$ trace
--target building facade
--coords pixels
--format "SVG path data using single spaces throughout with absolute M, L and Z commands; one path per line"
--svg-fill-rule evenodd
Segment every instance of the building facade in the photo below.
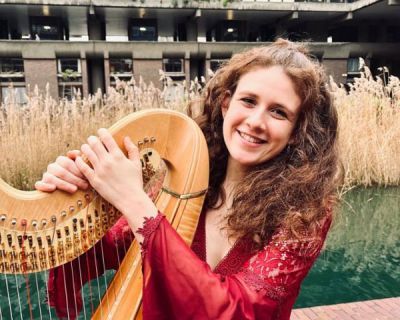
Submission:
M 307 2 L 291 0 L 97 0 L 3 0 L 0 4 L 0 94 L 3 102 L 9 92 L 9 85 L 11 81 L 22 103 L 28 84 L 31 88 L 36 85 L 43 91 L 49 83 L 49 92 L 54 97 L 70 96 L 77 88 L 85 95 L 101 90 L 105 92 L 109 86 L 114 84 L 116 77 L 123 80 L 141 76 L 147 82 L 151 81 L 157 86 L 161 86 L 159 69 L 176 81 L 189 80 L 208 75 L 207 70 L 216 70 L 221 62 L 249 47 L 262 45 L 279 37 L 309 41 L 312 52 L 323 64 L 336 81 L 342 83 L 350 82 L 359 72 L 361 57 L 375 74 L 384 72 L 400 76 L 400 0 L 315 0 Z M 382 65 L 388 68 L 378 70 Z

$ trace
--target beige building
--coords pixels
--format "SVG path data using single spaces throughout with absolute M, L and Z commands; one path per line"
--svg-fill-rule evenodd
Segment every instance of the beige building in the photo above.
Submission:
M 250 47 L 265 44 L 280 36 L 295 40 L 308 40 L 313 53 L 324 65 L 337 82 L 346 83 L 359 74 L 360 56 L 375 74 L 382 73 L 400 76 L 400 0 L 312 0 L 307 2 L 290 0 L 205 0 L 48 0 L 45 5 L 42 0 L 3 0 L 0 5 L 0 94 L 3 101 L 9 91 L 9 82 L 13 82 L 22 102 L 27 84 L 44 89 L 49 82 L 52 97 L 69 96 L 74 89 L 80 89 L 84 95 L 95 92 L 99 88 L 104 91 L 115 82 L 115 77 L 122 79 L 140 76 L 160 87 L 159 70 L 163 70 L 176 81 L 188 80 L 207 75 L 209 69 L 215 70 L 221 62 L 235 53 Z M 379 66 L 386 66 L 389 70 L 378 71 Z

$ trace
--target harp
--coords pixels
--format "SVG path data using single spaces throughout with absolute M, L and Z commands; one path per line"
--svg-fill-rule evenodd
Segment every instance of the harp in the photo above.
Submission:
M 38 273 L 52 268 L 61 267 L 80 257 L 97 243 L 119 218 L 120 214 L 93 191 L 79 191 L 71 195 L 59 191 L 49 194 L 33 191 L 21 191 L 13 188 L 0 179 L 0 280 L 2 291 L 0 297 L 0 317 L 7 319 L 39 318 L 30 302 L 28 312 L 23 317 L 20 301 L 19 306 L 11 308 L 11 301 L 18 298 L 25 306 L 27 299 L 43 300 L 43 288 L 39 288 L 37 280 Z M 208 154 L 205 140 L 200 129 L 189 117 L 174 111 L 153 109 L 132 114 L 122 119 L 109 129 L 121 148 L 123 137 L 128 136 L 139 145 L 143 167 L 147 170 L 154 168 L 162 159 L 166 167 L 166 173 L 162 187 L 155 200 L 156 207 L 164 213 L 172 225 L 189 245 L 192 241 L 208 184 Z M 102 297 L 97 309 L 90 315 L 85 313 L 85 318 L 100 319 L 141 319 L 141 294 L 143 282 L 141 270 L 140 248 L 137 242 L 133 241 L 113 278 Z M 10 295 L 7 277 L 16 278 L 18 288 L 24 280 L 28 288 L 14 298 Z M 40 312 L 40 318 L 54 318 L 49 308 L 48 315 L 45 306 Z M 34 292 L 36 288 L 42 291 L 42 298 L 37 297 Z M 36 276 L 36 286 L 28 281 Z

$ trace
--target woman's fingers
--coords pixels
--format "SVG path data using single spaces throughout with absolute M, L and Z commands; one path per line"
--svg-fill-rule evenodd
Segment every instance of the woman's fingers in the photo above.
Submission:
M 77 191 L 78 187 L 74 184 L 68 182 L 59 178 L 48 172 L 44 172 L 43 178 L 39 183 L 39 187 L 41 186 L 40 185 L 49 187 L 53 184 L 57 189 L 65 191 L 69 193 L 73 193 Z M 49 191 L 53 191 L 55 190 L 51 190 Z
M 92 169 L 80 156 L 75 160 L 76 164 L 80 170 L 91 183 L 93 186 L 93 181 L 95 174 L 94 169 Z M 90 162 L 90 159 L 89 160 Z
M 55 191 L 57 187 L 54 184 L 46 183 L 42 181 L 37 181 L 35 184 L 35 189 L 40 191 L 47 192 L 51 192 Z
M 60 180 L 68 184 L 74 185 L 82 190 L 86 190 L 89 186 L 87 181 L 86 181 L 84 176 L 76 166 L 74 162 L 74 170 L 72 171 L 63 167 L 56 162 L 49 165 L 47 169 L 47 173 L 59 179 L 55 180 L 51 176 L 49 181 L 45 179 L 45 174 L 42 181 L 53 183 L 51 184 L 59 183 Z M 75 172 L 78 172 L 79 176 L 77 176 Z M 62 186 L 66 185 L 63 182 L 61 185 Z M 57 188 L 60 188 L 58 184 L 56 184 Z
M 122 151 L 120 149 L 118 145 L 112 136 L 107 129 L 102 128 L 98 130 L 98 134 L 101 141 L 102 142 L 109 152 L 109 153 L 117 155 L 122 155 Z
M 99 138 L 95 136 L 90 136 L 87 140 L 87 145 L 91 146 L 90 147 L 97 157 L 97 158 L 101 160 L 107 157 L 108 153 L 107 149 Z M 81 151 L 83 151 L 84 152 L 81 147 Z
M 82 154 L 86 156 L 87 160 L 90 162 L 93 167 L 96 167 L 99 162 L 98 156 L 97 155 L 91 147 L 91 146 L 87 144 L 83 144 L 81 147 Z M 81 166 L 78 166 L 78 168 L 81 172 L 82 170 Z M 76 160 L 80 159 L 81 158 L 79 155 L 75 161 L 77 164 Z M 82 173 L 85 174 L 85 172 Z
M 72 150 L 67 152 L 67 156 L 69 159 L 74 160 L 79 156 L 81 155 L 81 154 L 80 150 Z
M 77 177 L 84 179 L 84 176 L 80 171 L 73 160 L 71 158 L 63 156 L 59 156 L 56 160 L 56 164 L 61 168 L 59 169 L 64 169 L 68 171 Z M 53 173 L 61 178 L 63 177 L 59 175 L 57 175 L 58 171 L 58 168 L 55 168 L 55 172 L 50 172 Z M 80 155 L 80 150 L 79 153 Z
M 138 147 L 133 143 L 131 139 L 128 136 L 124 138 L 124 144 L 128 154 L 128 158 L 131 160 L 135 160 L 136 161 L 140 159 L 139 151 Z

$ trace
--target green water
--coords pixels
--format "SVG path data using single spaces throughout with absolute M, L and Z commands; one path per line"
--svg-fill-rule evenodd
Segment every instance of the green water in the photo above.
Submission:
M 300 295 L 296 303 L 296 307 L 304 307 L 366 300 L 400 296 L 400 188 L 375 188 L 363 189 L 359 188 L 347 193 L 344 198 L 335 224 L 328 237 L 326 248 L 303 283 Z
M 328 237 L 326 248 L 303 283 L 302 290 L 296 303 L 296 307 L 303 307 L 373 299 L 400 296 L 400 188 L 372 188 L 368 189 L 356 189 L 346 194 L 335 224 Z M 30 319 L 29 310 L 27 302 L 26 279 L 22 276 L 16 277 L 12 275 L 6 276 L 0 273 L 0 319 Z M 33 318 L 56 319 L 54 310 L 49 310 L 46 301 L 46 273 L 29 274 L 30 296 L 33 312 Z M 84 288 L 86 318 L 90 318 L 92 304 L 87 297 L 92 296 L 94 306 L 98 305 L 99 298 L 103 295 L 105 289 L 104 280 L 111 281 L 114 272 L 108 271 L 105 277 L 98 280 L 94 280 Z M 85 319 L 83 311 L 78 319 Z M 11 310 L 9 305 L 11 301 Z

